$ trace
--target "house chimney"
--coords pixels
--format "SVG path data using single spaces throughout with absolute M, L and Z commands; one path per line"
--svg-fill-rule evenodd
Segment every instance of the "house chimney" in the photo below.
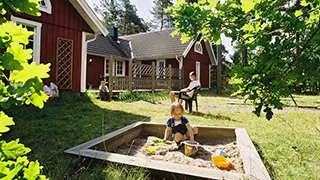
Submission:
M 118 29 L 114 26 L 113 25 L 110 29 L 110 34 L 109 32 L 110 37 L 114 40 L 113 41 L 117 42 L 118 40 Z

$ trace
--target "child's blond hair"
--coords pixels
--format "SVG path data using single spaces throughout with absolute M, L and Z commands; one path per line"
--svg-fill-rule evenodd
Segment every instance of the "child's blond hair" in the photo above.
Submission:
M 170 107 L 170 114 L 173 115 L 174 111 L 178 108 L 180 108 L 182 113 L 184 113 L 184 109 L 181 103 L 177 102 L 175 102 L 171 104 Z

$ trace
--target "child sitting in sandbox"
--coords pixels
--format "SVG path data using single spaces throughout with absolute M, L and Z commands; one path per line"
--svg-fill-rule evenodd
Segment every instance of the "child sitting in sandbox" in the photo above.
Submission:
M 195 136 L 198 132 L 198 128 L 196 127 L 191 126 L 188 119 L 184 116 L 183 117 L 184 110 L 183 106 L 178 102 L 175 102 L 171 104 L 170 109 L 171 117 L 167 120 L 165 133 L 164 138 L 163 140 L 166 141 L 171 134 L 171 132 L 174 136 L 174 139 L 179 148 L 180 146 L 181 148 L 181 141 L 189 137 L 189 139 L 191 143 L 195 143 L 194 138 Z

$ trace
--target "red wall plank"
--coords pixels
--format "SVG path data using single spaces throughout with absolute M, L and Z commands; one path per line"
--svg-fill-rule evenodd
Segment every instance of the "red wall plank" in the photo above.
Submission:
M 23 18 L 42 23 L 41 34 L 41 47 L 40 62 L 45 64 L 50 63 L 51 72 L 49 72 L 50 78 L 44 80 L 45 85 L 51 82 L 56 82 L 56 56 L 57 38 L 60 37 L 68 39 L 73 40 L 73 78 L 72 82 L 73 91 L 80 92 L 81 67 L 82 35 L 82 31 L 94 33 L 89 26 L 68 0 L 51 0 L 52 9 L 52 13 L 48 14 L 44 12 L 41 12 L 41 16 L 37 17 L 31 16 L 25 14 L 19 15 L 15 15 Z

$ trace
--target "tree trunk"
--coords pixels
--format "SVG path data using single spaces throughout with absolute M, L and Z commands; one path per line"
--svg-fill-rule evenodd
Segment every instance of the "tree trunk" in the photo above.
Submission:
M 242 65 L 245 66 L 247 65 L 247 61 L 248 55 L 247 48 L 246 48 L 242 50 Z
M 164 14 L 162 14 L 161 17 L 161 25 L 160 30 L 164 29 L 163 28 L 164 20 Z

